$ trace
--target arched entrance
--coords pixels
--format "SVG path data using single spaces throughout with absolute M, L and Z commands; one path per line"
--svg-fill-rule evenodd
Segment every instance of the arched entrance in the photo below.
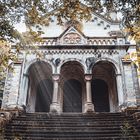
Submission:
M 92 84 L 92 100 L 95 107 L 95 111 L 98 112 L 116 112 L 118 109 L 118 97 L 116 83 L 116 77 L 114 65 L 112 63 L 104 61 L 100 61 L 94 65 L 92 73 L 93 77 Z
M 84 85 L 84 72 L 82 67 L 80 63 L 75 61 L 70 61 L 63 64 L 63 66 L 61 68 L 61 82 L 62 96 L 61 101 L 63 104 L 62 103 L 63 112 L 82 112 L 82 108 L 84 93 L 85 92 Z
M 30 112 L 49 112 L 51 102 L 52 102 L 53 87 L 52 78 L 52 71 L 51 67 L 48 63 L 40 61 L 38 61 L 36 62 L 30 66 L 29 71 L 29 88 L 28 92 L 27 107 L 27 111 Z
M 98 79 L 94 79 L 92 82 L 92 94 L 93 92 L 92 100 L 94 104 L 95 113 L 96 112 L 108 112 L 110 111 L 109 102 L 109 96 L 108 87 L 105 81 Z
M 63 111 L 66 112 L 82 112 L 82 87 L 81 83 L 78 80 L 72 79 L 68 80 L 64 83 L 64 95 L 63 102 L 64 100 L 63 105 Z

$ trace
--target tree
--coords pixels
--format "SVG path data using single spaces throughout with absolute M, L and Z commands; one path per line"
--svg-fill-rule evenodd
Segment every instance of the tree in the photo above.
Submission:
M 104 16 L 109 16 L 108 12 L 109 13 L 113 11 L 121 12 L 123 17 L 122 23 L 122 27 L 127 27 L 128 29 L 129 34 L 135 37 L 136 39 L 140 29 L 139 30 L 140 20 L 140 1 L 138 0 L 82 0 L 82 4 L 79 0 L 53 0 L 50 2 L 47 0 L 1 0 L 0 3 L 0 35 L 2 39 L 6 39 L 10 40 L 14 38 L 19 39 L 18 37 L 19 37 L 17 32 L 14 27 L 14 24 L 21 21 L 22 20 L 25 22 L 28 27 L 38 25 L 48 25 L 51 20 L 52 16 L 53 16 L 57 17 L 58 21 L 59 24 L 63 24 L 63 19 L 68 20 L 74 20 L 76 19 L 81 20 L 83 19 L 90 20 L 92 11 L 93 12 L 102 13 L 104 13 Z
M 140 1 L 138 0 L 81 0 L 83 1 L 77 0 L 51 0 L 53 1 L 45 0 L 0 0 L 0 46 L 1 52 L 0 50 L 0 64 L 1 70 L 5 70 L 6 69 L 2 66 L 8 67 L 8 61 L 9 59 L 13 60 L 13 55 L 11 51 L 8 51 L 9 54 L 6 53 L 6 60 L 5 57 L 2 52 L 3 52 L 3 41 L 10 42 L 16 42 L 17 53 L 18 52 L 20 48 L 25 47 L 28 43 L 27 38 L 31 38 L 33 42 L 39 39 L 39 38 L 42 33 L 42 32 L 39 25 L 49 25 L 50 22 L 53 16 L 57 17 L 58 24 L 63 24 L 64 19 L 69 21 L 70 20 L 74 21 L 78 19 L 79 20 L 84 20 L 82 19 L 90 20 L 92 12 L 95 12 L 100 13 L 109 18 L 110 18 L 108 13 L 112 12 L 113 11 L 121 12 L 123 17 L 121 27 L 124 28 L 128 35 L 129 35 L 133 38 L 138 42 L 139 42 L 140 38 Z M 15 29 L 14 24 L 21 22 L 21 21 L 25 22 L 26 25 L 28 29 L 28 33 L 25 35 L 26 34 L 21 34 Z M 32 26 L 36 26 L 36 32 L 32 31 Z

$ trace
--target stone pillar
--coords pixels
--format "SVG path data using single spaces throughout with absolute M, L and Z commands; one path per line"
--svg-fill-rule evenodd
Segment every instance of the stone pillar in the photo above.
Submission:
M 53 75 L 53 83 L 54 83 L 53 87 L 53 91 L 52 104 L 50 106 L 50 112 L 53 113 L 60 113 L 61 109 L 60 110 L 60 105 L 58 101 L 58 97 L 59 85 L 59 77 L 61 77 L 57 74 L 55 75 Z
M 122 79 L 121 74 L 117 74 L 116 77 L 117 88 L 118 96 L 118 101 L 119 109 L 123 109 L 124 103 L 124 97 L 122 83 Z
M 92 75 L 85 75 L 86 89 L 86 98 L 84 110 L 84 113 L 90 112 L 94 112 L 94 106 L 92 102 L 92 98 L 91 85 Z
M 23 74 L 23 77 L 21 79 L 20 91 L 19 96 L 18 104 L 21 109 L 23 109 L 23 105 L 24 106 L 26 107 L 26 103 L 28 91 L 29 83 L 29 75 L 25 74 Z
M 134 87 L 136 96 L 136 104 L 139 108 L 140 106 L 140 91 L 138 78 L 137 67 L 133 62 L 131 68 L 132 66 L 132 75 L 133 81 L 134 85 L 133 83 Z
M 135 84 L 134 80 L 134 76 L 137 76 L 132 74 L 134 74 L 133 72 L 132 65 L 131 61 L 127 61 L 123 63 L 124 69 L 125 83 L 125 88 L 126 100 L 125 98 L 126 102 L 126 108 L 136 108 L 137 106 L 137 97 L 135 89 L 135 85 L 133 84 Z

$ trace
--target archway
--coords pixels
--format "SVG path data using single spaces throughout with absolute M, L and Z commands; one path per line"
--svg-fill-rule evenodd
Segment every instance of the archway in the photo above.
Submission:
M 70 61 L 65 63 L 64 63 L 61 68 L 61 82 L 62 96 L 61 101 L 63 104 L 62 103 L 63 112 L 82 112 L 82 104 L 84 103 L 83 99 L 85 95 L 84 78 L 84 72 L 82 66 L 79 62 L 74 61 Z
M 64 87 L 63 91 L 64 90 L 63 109 L 64 112 L 82 112 L 82 87 L 81 83 L 78 80 L 72 79 L 68 80 L 64 83 Z
M 29 71 L 29 83 L 27 105 L 27 111 L 30 112 L 49 112 L 50 106 L 52 99 L 53 88 L 52 77 L 52 71 L 51 66 L 47 63 L 42 61 L 38 61 L 36 62 L 30 66 Z
M 109 100 L 109 96 L 108 87 L 105 81 L 98 79 L 94 79 L 92 82 L 92 94 L 93 92 L 92 101 L 94 102 L 94 106 L 95 112 L 108 112 L 110 111 Z
M 93 66 L 92 75 L 93 75 L 92 86 L 92 100 L 95 106 L 95 111 L 98 112 L 116 112 L 118 109 L 118 97 L 116 83 L 116 79 L 115 68 L 113 64 L 109 62 L 105 61 L 101 61 L 97 63 Z

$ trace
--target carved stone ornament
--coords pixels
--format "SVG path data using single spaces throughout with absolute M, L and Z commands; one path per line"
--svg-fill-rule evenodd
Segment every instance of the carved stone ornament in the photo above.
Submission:
M 88 59 L 87 57 L 85 64 L 86 62 L 86 66 L 88 67 L 88 70 L 91 66 L 91 65 L 95 63 L 95 58 L 93 57 L 89 57 Z
M 55 58 L 57 59 L 53 59 L 51 60 L 55 67 L 56 66 L 57 67 L 60 63 L 61 59 L 60 61 L 60 58 Z
M 75 33 L 69 33 L 65 35 L 63 39 L 63 43 L 66 44 L 81 44 L 82 42 L 81 36 L 79 34 Z

